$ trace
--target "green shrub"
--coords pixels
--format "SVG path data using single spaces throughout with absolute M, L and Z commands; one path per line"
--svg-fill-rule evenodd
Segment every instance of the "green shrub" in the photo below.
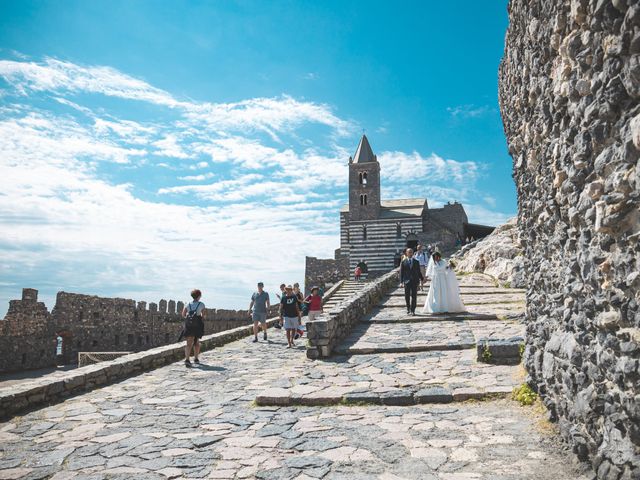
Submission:
M 518 387 L 515 387 L 512 394 L 512 399 L 519 402 L 523 406 L 533 405 L 537 399 L 537 395 L 531 388 L 527 383 L 524 383 Z

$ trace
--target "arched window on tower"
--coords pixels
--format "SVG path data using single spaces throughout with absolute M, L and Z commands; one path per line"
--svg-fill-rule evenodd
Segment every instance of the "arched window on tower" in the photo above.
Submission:
M 402 237 L 402 228 L 400 223 L 397 223 L 396 226 L 396 238 L 399 239 Z
M 360 205 L 363 206 L 367 205 L 367 194 L 361 194 L 360 197 Z
M 365 224 L 363 227 L 363 240 L 367 240 L 367 227 Z
M 367 172 L 363 172 L 362 175 L 362 179 L 361 183 L 364 185 L 368 184 L 367 183 Z
M 367 205 L 367 194 L 365 194 L 363 195 L 364 199 L 364 205 Z

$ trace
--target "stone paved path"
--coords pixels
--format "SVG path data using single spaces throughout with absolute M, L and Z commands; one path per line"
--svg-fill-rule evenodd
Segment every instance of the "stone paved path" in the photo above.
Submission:
M 93 479 L 236 478 L 284 479 L 431 479 L 454 480 L 481 479 L 586 479 L 573 465 L 570 456 L 532 409 L 521 407 L 508 400 L 403 406 L 374 405 L 330 406 L 255 406 L 255 397 L 268 389 L 278 389 L 294 396 L 314 395 L 321 401 L 346 388 L 382 394 L 437 385 L 453 389 L 509 388 L 520 381 L 518 367 L 495 366 L 476 363 L 473 350 L 370 354 L 333 357 L 327 361 L 309 361 L 302 347 L 287 351 L 282 332 L 270 332 L 269 342 L 251 343 L 249 337 L 204 354 L 202 367 L 187 369 L 179 362 L 21 416 L 0 425 L 0 479 L 14 478 Z M 474 336 L 477 329 L 495 323 L 491 330 L 497 332 L 504 321 L 463 321 Z M 394 308 L 383 308 L 378 313 L 383 316 Z M 455 322 L 442 321 L 442 329 Z M 413 325 L 433 326 L 432 321 Z

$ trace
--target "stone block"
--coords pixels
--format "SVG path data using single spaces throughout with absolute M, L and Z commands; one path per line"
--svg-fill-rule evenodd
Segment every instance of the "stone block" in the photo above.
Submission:
M 382 404 L 382 399 L 378 394 L 370 392 L 351 392 L 343 395 L 343 402 L 347 404 Z
M 473 399 L 482 399 L 485 395 L 483 392 L 476 388 L 470 387 L 464 387 L 462 388 L 457 388 L 453 390 L 452 397 L 454 402 L 459 402 L 468 400 Z
M 257 405 L 262 406 L 286 406 L 290 405 L 291 401 L 291 394 L 289 390 L 281 388 L 270 388 L 257 395 L 255 401 Z
M 411 405 L 415 403 L 413 393 L 412 391 L 404 389 L 397 389 L 382 393 L 379 395 L 381 403 L 385 405 L 394 406 L 404 406 Z
M 487 363 L 509 365 L 519 364 L 521 360 L 521 351 L 524 347 L 524 340 L 520 336 L 508 339 L 482 338 L 478 340 L 476 345 L 477 361 Z
M 434 386 L 418 390 L 414 395 L 415 403 L 421 404 L 430 403 L 451 403 L 453 400 L 453 396 L 451 391 L 447 388 L 442 387 L 438 386 Z

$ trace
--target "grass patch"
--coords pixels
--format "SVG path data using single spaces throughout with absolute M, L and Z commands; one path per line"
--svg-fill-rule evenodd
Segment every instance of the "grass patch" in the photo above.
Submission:
M 492 354 L 489 348 L 489 346 L 487 342 L 485 342 L 482 352 L 482 358 L 485 363 L 490 363 L 492 359 Z
M 537 393 L 535 393 L 527 383 L 523 383 L 521 386 L 515 387 L 512 393 L 512 399 L 519 402 L 523 406 L 528 406 L 533 405 L 538 397 Z

